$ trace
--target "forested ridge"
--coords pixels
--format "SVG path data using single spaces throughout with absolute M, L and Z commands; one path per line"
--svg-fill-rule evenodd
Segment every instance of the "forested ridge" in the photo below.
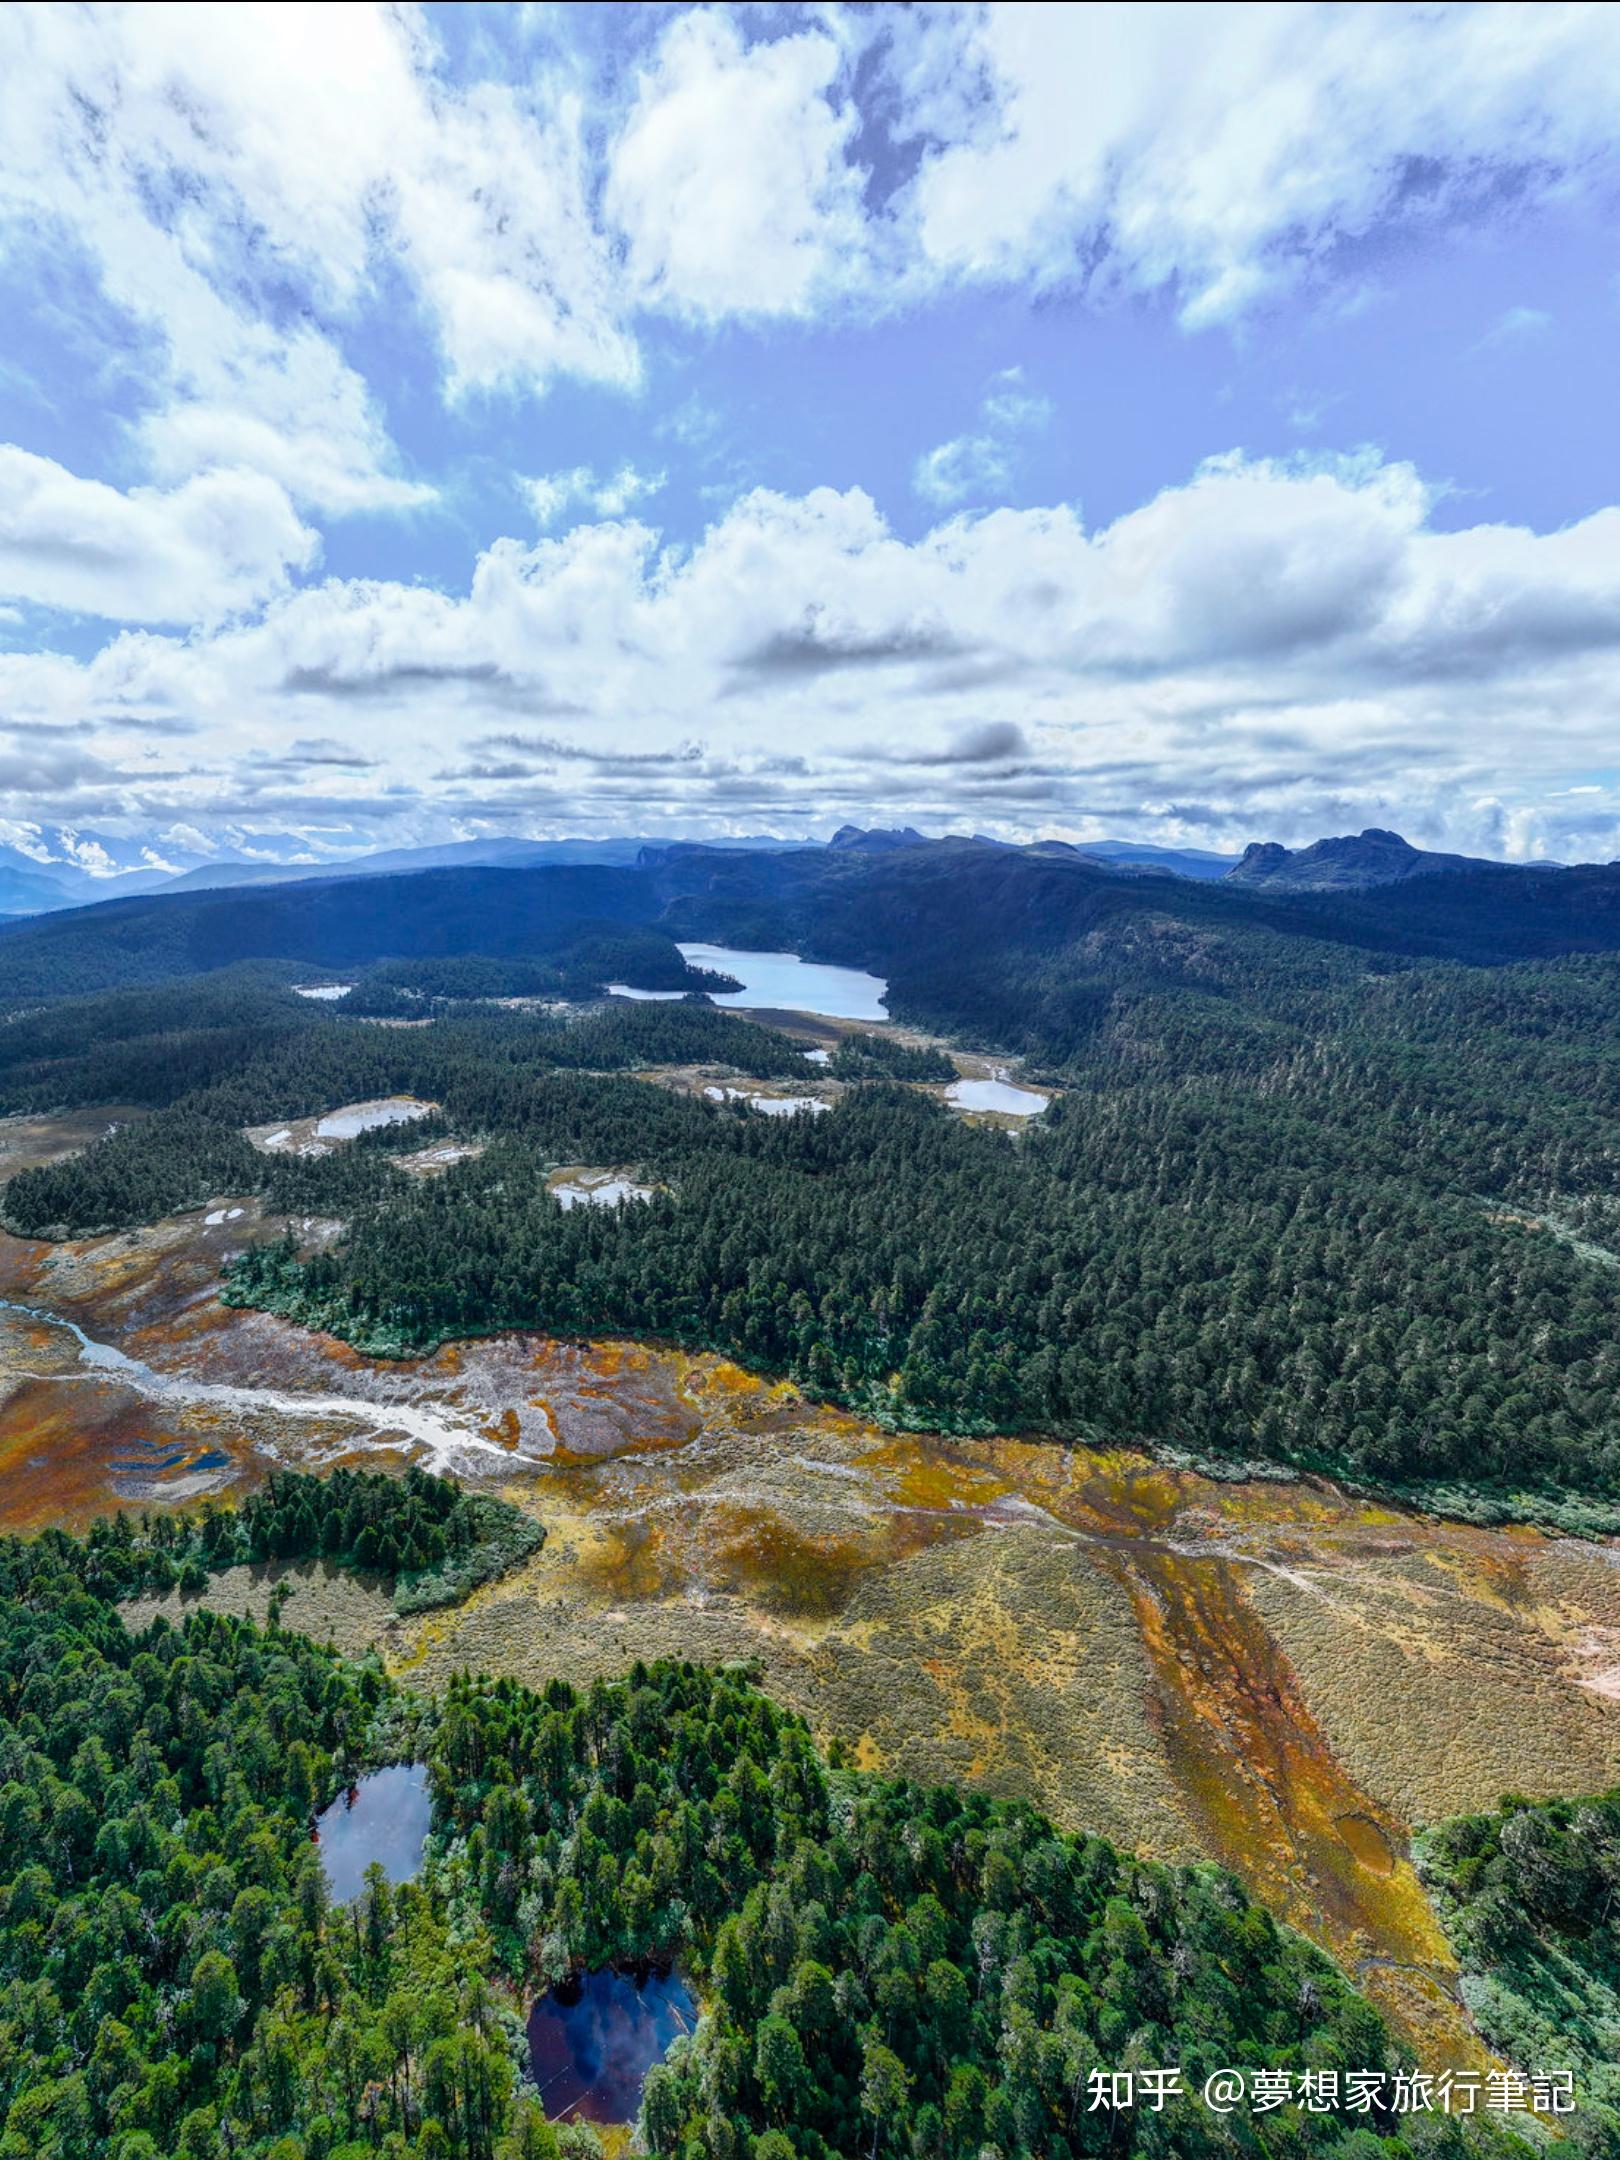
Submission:
M 363 1205 L 410 1189 L 390 1159 L 436 1136 L 443 1126 L 423 1121 L 377 1128 L 321 1158 L 263 1152 L 246 1141 L 244 1128 L 399 1091 L 442 1102 L 461 1127 L 477 1132 L 517 1130 L 533 1119 L 536 1084 L 588 1071 L 601 1075 L 678 1061 L 719 1062 L 763 1078 L 805 1074 L 803 1053 L 785 1037 L 699 1002 L 649 1003 L 594 1010 L 570 1022 L 545 1013 L 513 1013 L 480 1001 L 459 1002 L 431 1025 L 406 1029 L 367 1025 L 293 995 L 252 969 L 234 969 L 187 984 L 77 1001 L 0 1023 L 0 1108 L 17 1112 L 110 1101 L 151 1108 L 77 1159 L 18 1177 L 4 1189 L 5 1220 L 23 1234 L 63 1234 L 136 1224 L 223 1194 L 262 1196 L 273 1210 L 291 1215 L 347 1216 Z M 645 1089 L 632 1092 L 651 1130 L 689 1107 Z
M 0 1102 L 17 1109 L 96 1100 L 148 1103 L 151 1112 L 74 1161 L 17 1177 L 6 1190 L 7 1222 L 31 1234 L 128 1224 L 227 1194 L 258 1193 L 273 1214 L 345 1220 L 347 1237 L 312 1259 L 272 1243 L 241 1261 L 229 1290 L 388 1353 L 498 1327 L 640 1332 L 718 1349 L 884 1418 L 966 1432 L 999 1428 L 1167 1444 L 1213 1456 L 1266 1457 L 1413 1485 L 1524 1495 L 1620 1497 L 1620 956 L 1602 952 L 1469 966 L 1325 936 L 1322 916 L 1255 895 L 1235 906 L 1204 887 L 1134 879 L 946 847 L 817 871 L 834 942 L 878 908 L 868 939 L 906 945 L 906 998 L 961 1039 L 1017 1052 L 1062 1095 L 1017 1138 L 961 1124 L 922 1090 L 939 1056 L 866 1033 L 845 1037 L 831 1076 L 849 1083 L 830 1116 L 772 1120 L 629 1078 L 647 1067 L 701 1065 L 806 1081 L 813 1071 L 789 1038 L 694 1000 L 556 1012 L 513 1012 L 458 992 L 512 982 L 513 956 L 381 968 L 378 988 L 411 1000 L 424 1025 L 391 1028 L 289 996 L 270 964 L 21 1014 L 0 1026 Z M 442 1103 L 444 1129 L 485 1148 L 429 1184 L 403 1176 L 392 1160 L 431 1129 L 396 1127 L 314 1160 L 254 1151 L 242 1128 L 396 1090 Z M 701 866 L 703 908 L 761 910 L 764 937 L 819 861 L 791 855 Z M 636 1208 L 560 1210 L 544 1189 L 547 1170 L 562 1161 L 632 1166 L 658 1194 Z M 1519 881 L 1553 902 L 1492 902 L 1478 933 L 1507 946 L 1558 920 L 1563 872 Z M 1080 925 L 1012 918 L 1051 873 L 1086 898 Z M 965 882 L 985 910 L 985 939 L 950 953 L 939 942 Z
M 110 901 L 0 926 L 0 1009 L 43 998 L 145 984 L 261 959 L 303 963 L 316 969 L 357 968 L 391 958 L 480 953 L 499 957 L 567 954 L 583 935 L 648 927 L 657 912 L 656 894 L 642 872 L 602 866 L 554 865 L 539 871 L 474 868 L 205 891 Z
M 686 2160 L 824 2160 L 859 2150 L 915 2160 L 1239 2153 L 1397 2160 L 1510 2142 L 1480 2126 L 1332 2105 L 1214 2118 L 1194 2096 L 1211 2068 L 1390 2070 L 1404 2060 L 1376 2014 L 1321 1954 L 1274 1922 L 1226 1873 L 1132 1860 L 1095 1837 L 1063 1835 L 1027 1806 L 829 1768 L 804 1727 L 733 1670 L 666 1662 L 585 1691 L 461 1677 L 435 1706 L 329 1649 L 205 1609 L 129 1633 L 114 1600 L 145 1577 L 148 1533 L 121 1516 L 76 1541 L 58 1533 L 0 1548 L 0 2160 L 553 2160 L 594 2150 L 591 2132 L 553 2129 L 523 2087 L 526 1992 L 581 1965 L 676 1958 L 704 1998 L 698 2035 L 648 2082 L 641 2127 L 652 2151 Z M 353 1908 L 331 1907 L 309 1814 L 370 1764 L 413 1757 L 428 1763 L 434 1828 L 421 1880 L 391 1890 L 376 1870 Z M 1129 2063 L 1179 2067 L 1188 2088 L 1160 2113 L 1086 2107 L 1091 2070 Z
M 1365 960 L 1421 957 L 1487 964 L 1620 949 L 1620 864 L 1529 870 L 1490 864 L 1353 892 L 1276 894 L 1231 883 L 1116 870 L 1061 846 L 1016 847 L 949 838 L 880 853 L 814 847 L 755 851 L 679 846 L 648 852 L 640 866 L 463 867 L 146 896 L 0 924 L 0 1011 L 40 999 L 145 984 L 265 958 L 332 970 L 456 956 L 551 962 L 565 975 L 596 941 L 630 938 L 645 956 L 657 941 L 672 971 L 671 938 L 692 939 L 869 967 L 891 982 L 891 1013 L 981 1028 L 995 1000 L 1004 959 L 1056 954 L 1153 917 L 1200 935 L 1312 940 Z M 673 973 L 645 987 L 680 987 Z

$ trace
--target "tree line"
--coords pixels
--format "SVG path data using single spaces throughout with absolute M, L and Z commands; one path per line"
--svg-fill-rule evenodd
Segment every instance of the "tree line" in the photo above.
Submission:
M 236 1565 L 318 1559 L 389 1579 L 401 1613 L 453 1602 L 541 1548 L 544 1527 L 512 1506 L 488 1495 L 465 1493 L 457 1484 L 411 1465 L 401 1479 L 381 1472 L 339 1468 L 325 1476 L 278 1470 L 233 1509 L 209 1503 L 194 1513 L 121 1513 L 92 1528 L 86 1546 L 88 1579 L 98 1594 L 116 1599 L 139 1592 L 203 1592 L 211 1575 Z

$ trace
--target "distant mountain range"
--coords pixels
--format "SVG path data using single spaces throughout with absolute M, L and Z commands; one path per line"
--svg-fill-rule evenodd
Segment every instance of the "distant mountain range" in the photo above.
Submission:
M 61 826 L 11 826 L 18 838 L 0 846 L 0 917 L 24 917 L 142 895 L 398 875 L 450 868 L 653 867 L 692 854 L 826 853 L 841 856 L 885 856 L 937 845 L 913 828 L 840 827 L 827 842 L 760 837 L 675 842 L 634 835 L 607 839 L 483 839 L 311 860 L 305 842 L 291 834 L 239 834 L 204 849 L 176 843 L 174 831 L 131 838 Z M 1480 859 L 1416 849 L 1395 832 L 1372 828 L 1358 835 L 1324 839 L 1294 850 L 1275 842 L 1253 843 L 1239 856 L 1132 840 L 1044 841 L 1023 849 L 978 834 L 971 843 L 988 849 L 1091 863 L 1119 875 L 1222 880 L 1261 891 L 1348 892 L 1444 872 L 1507 867 Z
M 977 839 L 880 836 L 875 844 L 734 846 L 641 844 L 632 863 L 530 859 L 493 865 L 461 860 L 361 876 L 354 867 L 212 890 L 197 885 L 53 911 L 0 925 L 0 1008 L 261 961 L 349 973 L 380 959 L 469 954 L 516 957 L 631 931 L 755 950 L 787 951 L 884 975 L 902 1010 L 930 1010 L 1013 1041 L 1046 959 L 1123 939 L 1131 949 L 1156 952 L 1189 994 L 1202 982 L 1207 940 L 1263 934 L 1409 959 L 1431 957 L 1478 963 L 1620 950 L 1620 865 L 1528 868 L 1425 855 L 1379 833 L 1299 851 L 1309 861 L 1299 882 L 1269 880 L 1297 858 L 1261 851 L 1259 876 L 1187 875 L 1131 857 L 1107 861 L 1059 842 L 1017 847 Z M 1000 955 L 1016 950 L 1033 972 L 1022 991 L 1001 990 Z M 566 851 L 569 843 L 528 843 L 527 848 Z
M 648 850 L 658 852 L 667 844 L 638 837 L 551 840 L 491 839 L 312 859 L 304 842 L 292 835 L 251 835 L 251 846 L 228 841 L 209 852 L 174 844 L 171 833 L 131 839 L 60 826 L 22 827 L 23 840 L 0 845 L 0 916 L 26 916 L 143 895 L 394 874 L 450 867 L 529 867 L 590 864 L 631 867 Z M 756 836 L 703 843 L 712 847 L 758 852 L 811 843 Z
M 66 825 L 6 822 L 0 848 L 0 914 L 25 915 L 177 887 L 192 873 L 205 867 L 223 870 L 225 882 L 248 882 L 259 868 L 306 858 L 290 875 L 318 874 L 321 864 L 308 860 L 308 846 L 294 834 L 270 833 L 189 845 L 174 832 L 121 835 Z

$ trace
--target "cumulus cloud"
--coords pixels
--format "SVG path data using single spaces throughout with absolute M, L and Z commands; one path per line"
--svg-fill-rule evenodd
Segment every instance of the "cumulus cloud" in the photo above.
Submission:
M 997 376 L 981 402 L 977 429 L 924 452 L 914 467 L 913 485 L 919 497 L 939 508 L 971 502 L 981 503 L 1009 489 L 1029 438 L 1049 424 L 1053 410 L 1050 400 L 1026 390 L 1022 369 L 1014 366 Z
M 641 301 L 695 316 L 803 313 L 818 298 L 860 276 L 866 249 L 861 175 L 850 155 L 858 114 L 848 95 L 835 102 L 846 55 L 830 15 L 793 34 L 746 43 L 737 22 L 718 10 L 696 9 L 675 17 L 640 80 L 635 102 L 609 159 L 605 201 L 608 215 L 626 235 L 628 274 Z
M 1620 156 L 1612 120 L 1620 12 L 1553 4 L 1524 8 L 985 6 L 872 13 L 833 6 L 784 15 L 701 6 L 672 14 L 652 47 L 593 58 L 560 15 L 516 10 L 479 41 L 447 51 L 422 15 L 384 5 L 289 3 L 269 9 L 19 7 L 0 12 L 0 223 L 14 265 L 71 266 L 124 326 L 143 393 L 132 427 L 152 479 L 172 485 L 213 466 L 254 468 L 328 515 L 412 509 L 434 494 L 395 449 L 379 400 L 348 354 L 350 335 L 381 307 L 430 338 L 446 402 L 545 389 L 560 376 L 629 391 L 642 381 L 641 323 L 659 313 L 700 321 L 885 311 L 962 283 L 1169 288 L 1190 325 L 1230 320 L 1284 280 L 1322 274 L 1336 242 L 1379 225 L 1465 214 L 1472 201 L 1573 194 L 1614 180 Z M 917 484 L 941 506 L 991 499 L 1003 486 L 1015 423 L 990 421 L 927 454 Z
M 0 699 L 22 721 L 95 723 L 98 749 L 139 779 L 137 721 L 155 708 L 205 730 L 208 768 L 153 770 L 138 798 L 170 819 L 196 824 L 218 798 L 285 804 L 285 743 L 323 771 L 321 803 L 395 841 L 492 818 L 512 829 L 562 818 L 576 829 L 789 829 L 838 815 L 1085 837 L 1124 817 L 1172 839 L 1215 841 L 1396 821 L 1456 843 L 1567 853 L 1569 830 L 1612 834 L 1620 801 L 1564 794 L 1608 761 L 1613 660 L 1620 645 L 1620 509 L 1545 535 L 1510 525 L 1438 528 L 1432 493 L 1409 467 L 1364 457 L 1266 462 L 1228 454 L 1096 530 L 1068 506 L 959 515 L 908 541 L 860 490 L 750 494 L 682 553 L 634 519 L 581 525 L 561 537 L 496 542 L 459 596 L 393 581 L 333 580 L 274 599 L 261 617 L 186 640 L 128 632 L 83 664 L 53 655 L 0 655 Z M 513 728 L 512 713 L 570 712 L 566 734 Z M 1535 809 L 1559 798 L 1557 832 Z M 553 768 L 563 795 L 534 791 Z
M 1595 194 L 1619 179 L 1620 11 L 1567 6 L 1373 8 L 1233 7 L 683 8 L 629 15 L 626 35 L 582 37 L 569 10 L 496 10 L 467 38 L 412 9 L 366 4 L 223 9 L 27 7 L 0 11 L 0 242 L 12 291 L 48 291 L 99 449 L 80 466 L 146 484 L 112 486 L 20 448 L 0 454 L 0 708 L 39 752 L 7 766 L 17 796 L 204 833 L 247 811 L 408 840 L 551 817 L 537 758 L 565 771 L 571 816 L 733 826 L 866 812 L 1027 832 L 1149 816 L 1166 838 L 1225 838 L 1443 811 L 1448 787 L 1479 842 L 1525 851 L 1612 829 L 1620 804 L 1571 791 L 1605 768 L 1619 608 L 1620 509 L 1553 531 L 1437 518 L 1425 479 L 1380 457 L 1216 458 L 1100 528 L 1069 503 L 1022 509 L 1047 409 L 1015 371 L 993 379 L 948 442 L 907 444 L 933 530 L 905 537 L 859 487 L 806 487 L 798 442 L 770 470 L 802 489 L 745 493 L 702 531 L 665 516 L 664 477 L 601 448 L 590 396 L 674 386 L 660 439 L 675 505 L 725 500 L 690 484 L 702 437 L 728 425 L 692 359 L 727 322 L 787 321 L 793 340 L 989 286 L 1084 300 L 1149 291 L 1206 329 L 1303 280 L 1341 307 L 1344 245 Z M 418 510 L 443 481 L 438 530 L 477 535 L 413 563 L 408 525 L 385 541 L 390 576 L 319 581 L 316 519 Z M 41 607 L 133 625 L 84 658 L 25 646 Z M 517 470 L 533 523 L 496 540 L 475 519 Z M 1521 305 L 1486 334 L 1525 353 L 1550 327 Z M 535 417 L 523 404 L 565 379 L 586 388 Z M 1294 400 L 1296 426 L 1321 426 L 1327 392 Z M 390 429 L 443 466 L 419 471 Z M 364 529 L 326 551 L 352 565 Z
M 254 472 L 211 471 L 167 492 L 139 488 L 128 492 L 74 475 L 55 462 L 8 445 L 0 447 L 0 592 L 41 605 L 119 620 L 160 623 L 210 623 L 286 589 L 291 572 L 309 567 L 318 552 L 318 535 L 301 523 L 282 488 Z

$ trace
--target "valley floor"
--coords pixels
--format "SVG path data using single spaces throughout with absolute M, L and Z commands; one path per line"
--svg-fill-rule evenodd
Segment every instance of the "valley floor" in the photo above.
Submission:
M 1414 1823 L 1494 1803 L 1499 1793 L 1591 1791 L 1620 1780 L 1620 1547 L 1511 1528 L 1478 1528 L 1373 1505 L 1317 1481 L 1220 1483 L 1133 1453 L 891 1435 L 708 1356 L 515 1335 L 452 1346 L 423 1361 L 384 1363 L 215 1298 L 220 1263 L 254 1224 L 214 1209 L 128 1235 L 55 1246 L 0 1238 L 0 1513 L 6 1528 L 80 1521 L 111 1506 L 245 1489 L 272 1469 L 397 1456 L 489 1483 L 548 1524 L 545 1551 L 461 1608 L 401 1623 L 382 1596 L 317 1567 L 293 1576 L 286 1624 L 353 1649 L 376 1639 L 393 1667 L 437 1688 L 460 1666 L 536 1680 L 622 1672 L 636 1657 L 757 1658 L 768 1687 L 864 1765 L 1033 1797 L 1058 1820 L 1165 1859 L 1217 1858 L 1337 1955 L 1436 2063 L 1485 2060 L 1456 2000 L 1452 1958 L 1406 1856 Z M 214 1582 L 211 1601 L 262 1612 L 271 1583 L 238 1569 Z

